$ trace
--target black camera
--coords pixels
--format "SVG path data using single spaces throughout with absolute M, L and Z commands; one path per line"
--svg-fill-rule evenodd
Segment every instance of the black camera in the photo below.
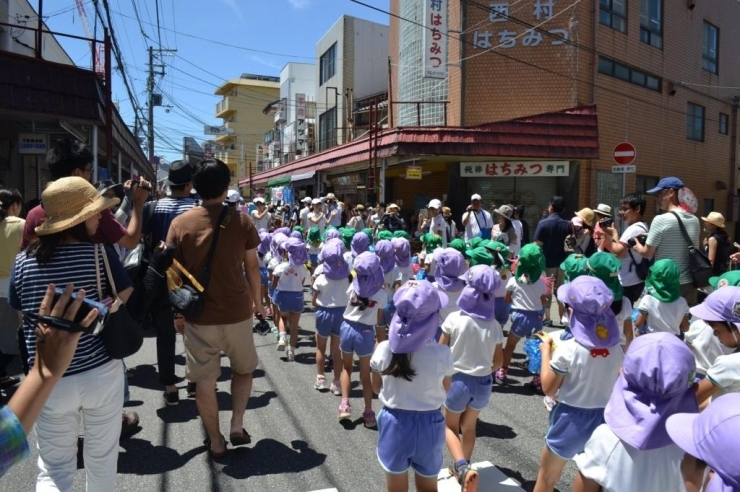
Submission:
M 636 244 L 638 241 L 641 245 L 645 246 L 646 242 L 647 235 L 643 234 L 639 234 L 641 235 L 636 236 L 633 238 L 628 239 L 627 243 L 630 248 L 633 248 Z
M 612 226 L 614 222 L 613 218 L 609 217 L 607 218 L 605 218 L 599 221 L 599 225 L 603 228 L 611 227 Z

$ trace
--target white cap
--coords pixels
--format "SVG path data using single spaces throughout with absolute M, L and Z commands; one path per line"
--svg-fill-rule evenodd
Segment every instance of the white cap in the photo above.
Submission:
M 226 202 L 231 203 L 238 203 L 243 200 L 240 194 L 237 190 L 229 190 L 227 194 L 226 201 Z
M 334 194 L 335 193 L 328 193 L 325 198 L 335 200 L 336 198 Z
M 310 202 L 314 205 L 316 204 L 320 204 L 322 203 L 320 199 L 319 198 L 315 198 Z
M 254 204 L 255 203 L 265 203 L 265 201 L 263 197 L 257 197 L 253 199 Z
M 443 208 L 441 207 L 443 206 L 441 201 L 437 199 L 433 199 L 429 202 L 428 207 L 428 208 L 439 209 Z
M 478 201 L 482 200 L 481 195 L 477 194 L 473 194 L 471 197 L 471 202 L 475 200 L 479 200 Z
M 312 199 L 310 197 L 306 197 L 304 198 L 303 198 L 302 202 L 307 203 L 312 203 Z

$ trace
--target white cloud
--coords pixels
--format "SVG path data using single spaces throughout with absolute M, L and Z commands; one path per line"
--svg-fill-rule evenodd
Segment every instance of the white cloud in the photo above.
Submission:
M 288 0 L 288 1 L 293 8 L 298 9 L 302 9 L 308 6 L 311 0 Z
M 236 14 L 240 21 L 244 21 L 244 17 L 238 6 L 236 2 L 236 0 L 220 0 L 226 5 Z
M 247 57 L 254 62 L 264 66 L 272 68 L 278 70 L 280 70 L 284 67 L 281 65 L 271 57 L 264 57 L 256 54 L 252 54 Z

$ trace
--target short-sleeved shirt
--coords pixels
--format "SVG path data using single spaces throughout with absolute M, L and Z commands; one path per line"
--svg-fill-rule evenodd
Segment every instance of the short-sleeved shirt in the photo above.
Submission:
M 635 250 L 629 249 L 629 252 L 623 257 L 619 258 L 622 265 L 619 274 L 621 286 L 628 287 L 637 285 L 645 281 L 637 276 L 637 266 L 643 261 L 643 257 Z M 621 236 L 619 240 L 623 247 L 629 248 L 628 240 L 642 234 L 646 234 L 648 230 L 648 226 L 643 222 L 638 222 L 627 227 Z
M 300 224 L 302 228 L 303 226 L 304 231 L 308 231 L 311 227 L 308 220 L 308 216 L 311 212 L 311 209 L 309 207 L 305 207 L 300 210 L 299 214 Z
M 384 274 L 384 287 L 390 299 L 392 299 L 395 292 L 395 286 L 404 282 L 403 275 L 400 269 L 396 265 L 389 272 Z
M 288 262 L 282 262 L 273 270 L 273 276 L 279 278 L 277 287 L 280 291 L 291 292 L 303 292 L 303 286 L 310 277 L 310 273 L 304 265 L 295 266 Z
M 269 230 L 270 222 L 272 216 L 268 211 L 262 219 L 257 219 L 257 209 L 251 212 L 250 216 L 254 225 L 254 228 L 258 231 L 262 229 Z
M 452 355 L 449 347 L 430 341 L 418 350 L 408 355 L 411 367 L 416 374 L 411 381 L 398 377 L 387 375 L 382 375 L 382 388 L 379 394 L 379 398 L 385 407 L 396 409 L 420 412 L 437 410 L 445 403 L 446 395 L 443 385 L 444 378 L 451 377 L 453 373 Z M 378 344 L 370 360 L 370 366 L 372 371 L 379 373 L 387 369 L 393 355 L 388 341 L 383 341 Z
M 4 220 L 0 221 L 0 280 L 9 277 L 12 264 L 20 250 L 20 246 L 23 235 L 25 221 L 17 217 L 8 216 Z M 0 297 L 5 297 L 8 295 L 0 293 Z
M 348 298 L 350 302 L 348 302 L 344 315 L 345 320 L 356 322 L 366 325 L 373 326 L 377 324 L 378 320 L 378 311 L 386 306 L 388 297 L 386 293 L 382 288 L 373 295 L 369 297 L 369 306 L 362 310 L 360 305 L 356 306 L 351 305 L 351 300 L 354 295 L 354 291 L 351 284 L 347 290 Z
M 120 222 L 118 222 L 112 212 L 108 209 L 101 211 L 101 217 L 96 234 L 90 239 L 96 243 L 102 243 L 112 245 L 117 243 L 126 235 L 127 231 Z M 36 237 L 35 228 L 43 224 L 46 218 L 45 212 L 42 206 L 39 205 L 28 212 L 24 228 L 21 246 L 24 250 Z
M 260 242 L 259 237 L 251 219 L 237 210 L 229 210 L 229 222 L 221 229 L 212 262 L 210 282 L 205 291 L 205 303 L 203 313 L 197 318 L 187 320 L 193 324 L 206 325 L 233 324 L 249 319 L 252 315 L 252 306 L 253 302 L 243 267 L 246 251 L 256 249 Z M 200 279 L 213 235 L 215 225 L 223 206 L 218 204 L 214 205 L 196 207 L 175 218 L 171 223 L 166 242 L 178 246 L 176 257 L 191 274 Z
M 677 335 L 680 334 L 680 325 L 683 320 L 689 313 L 689 307 L 687 302 L 682 296 L 674 301 L 669 303 L 662 302 L 649 294 L 645 294 L 641 299 L 639 303 L 639 312 L 647 314 L 647 331 L 651 333 L 654 332 L 669 332 Z
M 716 360 L 719 356 L 728 355 L 732 353 L 735 349 L 724 346 L 714 334 L 714 329 L 703 320 L 699 319 L 695 319 L 690 325 L 689 329 L 685 334 L 684 340 L 692 350 L 695 357 L 697 373 L 705 375 L 710 367 L 714 364 Z
M 717 357 L 714 363 L 706 373 L 706 377 L 716 386 L 720 389 L 719 395 L 730 393 L 740 393 L 740 352 L 734 352 L 734 353 Z
M 142 232 L 152 234 L 152 244 L 156 246 L 161 241 L 165 241 L 171 222 L 178 216 L 198 205 L 198 200 L 190 197 L 165 197 L 152 204 L 147 205 L 155 207 L 147 230 Z
M 327 208 L 327 212 L 326 216 L 328 221 L 328 225 L 335 226 L 333 227 L 340 228 L 342 221 L 342 209 L 337 205 L 332 205 Z
M 465 222 L 466 217 L 471 216 L 465 227 L 464 238 L 466 242 L 476 237 L 481 237 L 481 228 L 485 228 L 492 229 L 494 225 L 493 219 L 490 213 L 484 210 L 478 210 L 476 211 L 465 212 L 462 217 L 463 222 Z
M 462 293 L 462 289 L 456 292 L 452 292 L 442 289 L 440 285 L 436 281 L 431 284 L 438 290 L 442 292 L 448 297 L 448 302 L 446 306 L 439 310 L 440 326 L 452 312 L 459 311 L 460 308 L 457 305 L 457 301 Z
M 624 352 L 620 345 L 616 345 L 608 349 L 608 356 L 604 357 L 602 355 L 592 356 L 591 351 L 572 338 L 568 340 L 558 340 L 550 362 L 550 368 L 557 374 L 565 377 L 558 391 L 558 401 L 571 406 L 586 409 L 604 408 L 609 400 L 624 359 Z
M 656 248 L 654 259 L 657 261 L 663 259 L 671 259 L 677 263 L 681 272 L 679 280 L 681 284 L 689 284 L 693 282 L 689 264 L 688 245 L 673 213 L 666 212 L 655 217 L 652 221 L 646 242 L 647 246 Z M 699 241 L 701 226 L 697 217 L 682 210 L 675 210 L 684 225 L 688 234 L 696 248 L 700 247 Z
M 327 278 L 324 274 L 319 274 L 314 281 L 312 288 L 318 294 L 316 301 L 318 306 L 329 308 L 340 307 L 346 307 L 349 302 L 347 290 L 348 284 L 348 279 L 343 279 L 335 280 Z
M 308 215 L 309 220 L 308 221 L 308 230 L 313 227 L 319 227 L 320 232 L 323 236 L 327 223 L 326 217 L 321 215 L 321 212 L 317 213 L 311 211 Z M 318 222 L 314 222 L 309 219 L 318 220 Z M 320 215 L 322 219 L 318 219 Z
M 511 305 L 513 309 L 525 311 L 539 311 L 543 308 L 541 298 L 546 295 L 547 288 L 544 282 L 541 278 L 531 284 L 524 284 L 520 282 L 512 275 L 506 283 L 506 291 L 511 293 L 512 301 Z
M 494 319 L 488 321 L 472 317 L 460 311 L 454 311 L 448 315 L 442 325 L 442 332 L 449 337 L 454 364 L 455 373 L 461 373 L 473 376 L 487 376 L 491 374 L 491 368 L 496 345 L 503 344 L 504 338 L 500 324 Z
M 558 268 L 562 262 L 566 259 L 567 255 L 564 249 L 564 243 L 565 239 L 572 231 L 572 226 L 570 221 L 563 219 L 559 214 L 551 213 L 544 219 L 539 222 L 535 231 L 533 240 L 542 243 L 542 247 L 546 262 L 546 268 Z
M 437 216 L 433 217 L 429 217 L 429 221 L 426 228 L 422 229 L 422 233 L 431 233 L 436 234 L 440 236 L 442 240 L 442 246 L 443 248 L 447 247 L 447 238 L 445 232 L 447 225 L 441 212 Z

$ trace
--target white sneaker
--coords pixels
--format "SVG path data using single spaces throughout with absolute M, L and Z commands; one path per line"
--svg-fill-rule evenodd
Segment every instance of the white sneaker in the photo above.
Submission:
M 288 347 L 286 353 L 286 355 L 287 361 L 292 362 L 295 360 L 294 349 L 293 347 Z
M 330 392 L 336 396 L 341 396 L 341 389 L 339 380 L 333 380 L 330 386 Z
M 278 351 L 285 351 L 287 343 L 286 342 L 286 338 L 285 334 L 280 333 L 277 348 Z
M 326 381 L 325 377 L 321 376 L 317 376 L 314 386 L 314 388 L 318 391 L 323 392 L 327 391 Z

